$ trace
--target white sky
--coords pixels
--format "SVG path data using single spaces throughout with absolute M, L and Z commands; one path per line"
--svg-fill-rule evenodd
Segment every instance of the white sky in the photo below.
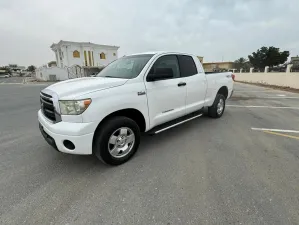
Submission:
M 11 62 L 26 66 L 33 64 L 39 66 L 55 59 L 55 55 L 50 48 L 51 43 L 61 40 L 93 42 L 99 44 L 117 45 L 121 47 L 119 51 L 120 55 L 153 50 L 162 50 L 181 51 L 203 56 L 205 61 L 235 60 L 240 57 L 245 57 L 264 45 L 279 47 L 283 50 L 289 50 L 293 56 L 299 54 L 299 0 L 164 0 L 50 0 L 0 0 L 0 65 L 6 65 Z

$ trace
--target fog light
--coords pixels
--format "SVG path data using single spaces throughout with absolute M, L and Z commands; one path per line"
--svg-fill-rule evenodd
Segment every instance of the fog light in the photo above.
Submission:
M 75 145 L 70 141 L 68 140 L 64 140 L 63 143 L 65 147 L 71 150 L 74 150 L 75 149 Z

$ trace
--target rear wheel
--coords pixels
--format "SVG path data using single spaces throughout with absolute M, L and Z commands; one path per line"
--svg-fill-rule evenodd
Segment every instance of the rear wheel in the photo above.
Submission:
M 219 118 L 223 115 L 225 108 L 225 102 L 226 98 L 221 94 L 217 94 L 213 104 L 212 106 L 208 108 L 208 113 L 210 117 L 215 118 Z
M 104 122 L 104 123 L 101 127 L 96 133 L 94 139 L 93 147 L 93 151 L 97 157 L 103 161 L 108 164 L 114 165 L 118 165 L 123 163 L 129 160 L 136 152 L 138 148 L 140 141 L 140 131 L 138 126 L 136 122 L 126 117 L 114 117 Z

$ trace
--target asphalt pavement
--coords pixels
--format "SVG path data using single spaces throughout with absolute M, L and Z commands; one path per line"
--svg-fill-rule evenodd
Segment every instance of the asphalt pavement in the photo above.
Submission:
M 235 92 L 233 98 L 227 102 L 227 108 L 222 118 L 216 120 L 205 117 L 197 119 L 154 136 L 142 136 L 140 149 L 133 158 L 125 164 L 115 167 L 105 165 L 92 156 L 78 156 L 63 154 L 55 151 L 44 140 L 38 131 L 37 112 L 39 108 L 39 91 L 45 86 L 41 85 L 3 84 L 0 89 L 0 224 L 127 224 L 166 224 L 293 224 L 299 224 L 299 132 L 299 101 L 299 94 L 242 84 L 235 84 Z

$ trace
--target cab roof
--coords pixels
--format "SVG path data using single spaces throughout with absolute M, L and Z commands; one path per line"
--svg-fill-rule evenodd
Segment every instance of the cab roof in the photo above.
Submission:
M 192 54 L 180 52 L 170 51 L 152 51 L 150 52 L 136 53 L 128 55 L 127 56 L 142 55 L 150 54 L 154 55 L 167 54 L 181 54 L 192 55 Z

